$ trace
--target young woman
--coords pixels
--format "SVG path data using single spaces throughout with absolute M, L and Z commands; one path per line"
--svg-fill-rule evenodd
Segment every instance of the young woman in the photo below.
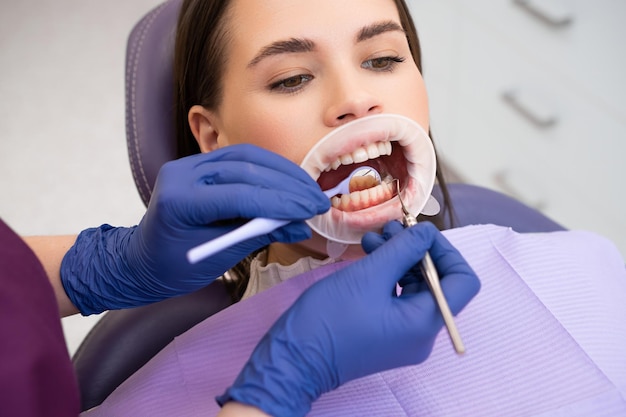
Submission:
M 307 152 L 326 134 L 353 120 L 376 114 L 391 113 L 405 116 L 417 122 L 427 131 L 429 127 L 428 101 L 421 71 L 420 48 L 416 31 L 404 1 L 379 1 L 357 6 L 349 2 L 302 5 L 298 2 L 269 2 L 251 5 L 246 2 L 186 2 L 183 6 L 176 45 L 175 72 L 176 82 L 175 99 L 179 156 L 211 151 L 234 144 L 251 143 L 277 153 L 300 165 Z M 295 245 L 272 244 L 264 255 L 264 262 L 291 265 L 305 257 L 326 259 L 326 241 L 318 236 L 304 243 Z M 240 297 L 249 276 L 245 262 L 233 271 L 244 282 L 239 287 Z M 443 176 L 438 170 L 437 177 L 444 196 L 444 211 L 452 213 Z M 363 254 L 356 244 L 342 256 L 349 259 Z M 359 142 L 342 148 L 347 155 L 359 150 Z M 394 155 L 411 152 L 394 145 Z M 398 219 L 399 206 L 386 220 Z M 345 155 L 332 155 L 333 159 L 345 159 Z M 396 160 L 395 164 L 406 164 L 405 160 Z M 321 176 L 332 177 L 334 170 Z M 254 281 L 253 286 L 267 287 Z M 256 16 L 269 16 L 259 21 Z
M 411 248 L 377 251 L 394 243 L 401 226 L 390 221 L 380 234 L 365 234 L 362 248 L 371 254 L 351 264 L 328 259 L 321 235 L 296 244 L 273 243 L 237 274 L 247 284 L 246 299 L 188 331 L 118 389 L 104 404 L 86 415 L 131 413 L 204 415 L 219 411 L 212 399 L 217 395 L 224 412 L 246 412 L 279 415 L 311 415 L 495 415 L 619 415 L 625 411 L 626 368 L 620 348 L 626 340 L 625 309 L 626 281 L 622 259 L 611 244 L 592 234 L 580 232 L 523 235 L 495 226 L 476 226 L 444 232 L 481 278 L 481 294 L 456 318 L 468 350 L 464 357 L 455 357 L 444 335 L 393 342 L 388 350 L 352 332 L 383 335 L 390 324 L 380 325 L 379 318 L 390 316 L 373 304 L 360 305 L 351 326 L 341 321 L 343 299 L 369 299 L 361 293 L 376 284 L 376 279 L 358 280 L 359 275 L 371 275 L 370 256 L 385 254 L 390 272 Z M 205 184 L 233 183 L 229 172 L 222 176 L 217 167 L 223 155 L 251 151 L 249 161 L 264 161 L 265 153 L 251 144 L 284 156 L 297 165 L 322 137 L 352 121 L 390 112 L 408 117 L 428 130 L 428 102 L 420 70 L 419 45 L 405 2 L 390 0 L 265 0 L 185 0 L 181 10 L 176 46 L 176 103 L 181 157 L 199 152 L 215 155 L 216 168 Z M 325 292 L 317 300 L 317 314 L 298 314 L 299 309 L 288 307 L 313 282 L 334 284 L 333 271 L 354 271 L 343 290 Z M 323 156 L 334 171 L 333 161 L 349 162 L 362 144 L 357 138 Z M 394 358 L 410 356 L 411 351 L 422 364 L 364 376 L 398 366 Z M 430 323 L 438 316 L 431 309 L 402 316 Z M 467 279 L 445 291 L 450 300 L 467 291 Z M 352 340 L 348 348 L 335 351 L 334 336 Z M 287 308 L 287 317 L 269 330 L 269 339 L 262 335 Z M 344 257 L 362 257 L 361 247 L 351 247 Z M 260 205 L 270 200 L 260 193 L 253 195 Z M 395 148 L 391 152 L 411 155 L 412 150 Z M 397 298 L 387 293 L 387 299 L 402 302 L 411 298 Z M 417 296 L 428 296 L 421 282 Z M 409 166 L 410 157 L 398 163 Z M 393 323 L 405 321 L 394 316 Z M 270 346 L 268 340 L 281 342 Z

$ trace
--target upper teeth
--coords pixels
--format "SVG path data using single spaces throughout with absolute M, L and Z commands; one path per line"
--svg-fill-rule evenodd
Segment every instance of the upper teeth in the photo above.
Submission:
M 325 171 L 335 170 L 342 165 L 347 165 L 364 162 L 371 159 L 375 159 L 383 155 L 391 155 L 392 151 L 392 147 L 391 142 L 388 141 L 384 142 L 378 142 L 370 144 L 366 146 L 360 147 L 348 154 L 343 155 L 339 157 L 331 164 L 325 168 Z

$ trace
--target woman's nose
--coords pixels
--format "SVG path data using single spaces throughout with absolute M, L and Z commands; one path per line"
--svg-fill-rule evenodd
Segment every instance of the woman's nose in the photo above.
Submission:
M 356 79 L 348 80 L 343 79 L 332 87 L 332 91 L 328 93 L 329 103 L 325 115 L 325 122 L 327 126 L 336 127 L 362 117 L 383 112 L 382 102 L 378 96 L 368 89 L 367 84 L 361 80 Z

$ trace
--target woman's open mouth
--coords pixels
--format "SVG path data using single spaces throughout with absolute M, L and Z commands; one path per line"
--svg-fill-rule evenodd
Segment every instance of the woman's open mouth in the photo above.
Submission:
M 361 236 L 368 231 L 379 231 L 385 223 L 401 217 L 401 206 L 396 196 L 399 188 L 403 200 L 413 215 L 419 214 L 430 196 L 435 178 L 436 163 L 433 146 L 426 132 L 416 122 L 403 116 L 388 114 L 382 114 L 355 120 L 334 130 L 315 145 L 300 164 L 318 183 L 323 191 L 335 186 L 360 166 L 367 166 L 376 169 L 380 175 L 381 181 L 374 181 L 372 177 L 351 182 L 350 193 L 336 196 L 331 199 L 332 207 L 330 211 L 307 222 L 319 234 L 333 241 L 350 244 L 360 243 Z
M 323 191 L 333 187 L 360 167 L 370 167 L 375 169 L 381 177 L 380 181 L 371 175 L 355 176 L 350 182 L 350 193 L 335 196 L 331 198 L 332 207 L 345 212 L 353 212 L 379 205 L 393 198 L 397 192 L 397 187 L 395 179 L 402 181 L 407 178 L 406 164 L 401 151 L 393 152 L 393 148 L 400 146 L 389 141 L 381 141 L 358 147 L 350 153 L 339 156 L 336 161 L 325 169 L 320 175 L 317 181 Z

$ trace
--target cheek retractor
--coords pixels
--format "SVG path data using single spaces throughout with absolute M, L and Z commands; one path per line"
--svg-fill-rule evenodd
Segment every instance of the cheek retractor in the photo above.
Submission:
M 194 264 L 218 253 L 223 250 L 248 239 L 269 233 L 289 223 L 291 220 L 265 218 L 256 218 L 226 234 L 191 249 L 187 252 L 187 258 L 190 263 Z M 362 166 L 356 169 L 336 186 L 323 192 L 329 198 L 341 194 L 350 194 L 350 181 L 357 176 L 372 176 L 379 184 L 381 180 L 380 175 L 374 168 L 367 166 Z
M 375 167 L 384 175 L 400 179 L 402 183 L 401 195 L 405 204 L 412 215 L 431 213 L 435 214 L 438 210 L 438 204 L 434 204 L 436 211 L 428 206 L 434 184 L 436 175 L 436 159 L 433 146 L 427 132 L 415 121 L 404 116 L 392 114 L 376 114 L 351 121 L 333 130 L 314 145 L 302 160 L 301 167 L 313 178 L 317 180 L 328 171 L 337 169 L 336 164 L 343 165 L 344 156 L 351 156 L 354 161 Z M 397 218 L 400 211 L 400 204 L 397 198 L 392 198 L 386 201 L 354 210 L 334 209 L 305 221 L 314 232 L 327 240 L 327 253 L 334 258 L 339 258 L 348 245 L 358 245 L 366 232 L 380 232 L 386 223 Z M 378 152 L 381 156 L 372 157 L 370 163 L 369 148 L 388 143 L 393 145 L 390 153 Z M 363 155 L 369 159 L 363 160 Z

